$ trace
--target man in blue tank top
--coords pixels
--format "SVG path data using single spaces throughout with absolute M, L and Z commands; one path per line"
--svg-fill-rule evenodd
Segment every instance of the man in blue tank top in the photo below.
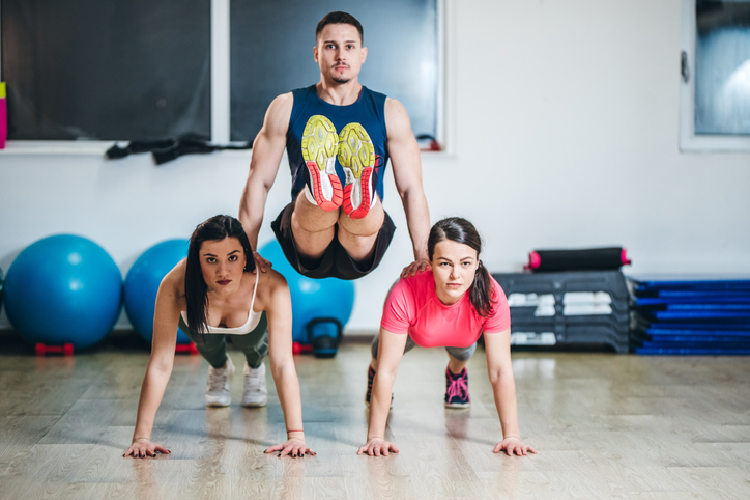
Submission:
M 301 274 L 314 278 L 336 277 L 343 279 L 354 279 L 366 275 L 377 267 L 392 239 L 395 225 L 382 206 L 384 171 L 390 157 L 397 189 L 402 199 L 415 259 L 405 270 L 403 276 L 428 267 L 427 240 L 430 228 L 429 210 L 423 190 L 420 152 L 412 132 L 408 114 L 399 102 L 366 88 L 358 82 L 359 71 L 367 56 L 367 49 L 363 45 L 363 28 L 357 20 L 346 12 L 331 12 L 317 25 L 314 58 L 320 68 L 320 80 L 317 84 L 280 95 L 270 105 L 265 115 L 263 127 L 254 141 L 249 174 L 240 204 L 239 219 L 247 231 L 250 242 L 256 249 L 267 194 L 275 180 L 286 147 L 292 178 L 292 200 L 271 225 L 289 262 Z M 270 264 L 256 253 L 257 265 L 264 271 Z

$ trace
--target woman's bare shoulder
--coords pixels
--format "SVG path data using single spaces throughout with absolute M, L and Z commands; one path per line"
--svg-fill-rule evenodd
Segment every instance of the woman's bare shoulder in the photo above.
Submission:
M 167 292 L 174 292 L 175 297 L 180 297 L 184 295 L 184 284 L 186 269 L 186 258 L 183 258 L 164 278 L 161 283 L 160 289 Z
M 261 278 L 260 276 L 259 288 L 265 288 L 272 289 L 278 287 L 288 287 L 287 282 L 285 278 L 282 274 L 275 270 L 270 269 L 264 273 L 260 272 Z
M 282 274 L 272 269 L 268 269 L 265 273 L 261 272 L 258 273 L 259 278 L 257 296 L 265 304 L 267 304 L 271 297 L 279 291 L 284 290 L 288 291 L 287 281 Z

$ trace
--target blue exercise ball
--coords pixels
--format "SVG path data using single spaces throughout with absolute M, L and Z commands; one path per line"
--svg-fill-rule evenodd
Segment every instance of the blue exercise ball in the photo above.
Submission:
M 151 342 L 153 334 L 153 320 L 155 309 L 155 301 L 158 289 L 163 279 L 177 264 L 180 260 L 186 257 L 189 245 L 188 241 L 176 239 L 163 242 L 149 248 L 137 259 L 126 275 L 124 286 L 124 296 L 125 310 L 128 318 L 134 328 L 146 341 Z M 190 339 L 178 328 L 177 335 L 177 343 L 189 343 Z
M 335 278 L 313 279 L 300 275 L 288 262 L 278 241 L 273 240 L 258 249 L 261 255 L 272 263 L 272 268 L 282 274 L 288 282 L 292 303 L 292 312 L 293 322 L 292 326 L 293 340 L 302 343 L 309 344 L 307 326 L 314 318 L 329 317 L 336 318 L 343 328 L 351 317 L 354 301 L 354 286 L 351 281 L 342 280 Z
M 9 267 L 5 282 L 5 310 L 11 324 L 27 341 L 54 345 L 72 343 L 76 349 L 82 349 L 99 341 L 111 331 L 118 317 L 121 303 L 122 280 L 120 272 L 114 261 L 104 249 L 87 239 L 76 235 L 63 234 L 49 237 L 36 242 L 21 252 Z

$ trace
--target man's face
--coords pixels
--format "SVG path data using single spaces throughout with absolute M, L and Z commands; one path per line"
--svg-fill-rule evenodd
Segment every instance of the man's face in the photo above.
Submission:
M 315 61 L 319 64 L 322 77 L 326 81 L 344 84 L 358 76 L 361 66 L 366 61 L 367 49 L 362 46 L 358 31 L 354 26 L 347 24 L 329 24 L 324 27 L 317 39 L 317 45 L 314 50 Z

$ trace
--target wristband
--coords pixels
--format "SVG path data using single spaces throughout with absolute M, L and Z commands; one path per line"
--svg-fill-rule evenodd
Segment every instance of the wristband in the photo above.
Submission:
M 286 431 L 287 433 L 288 434 L 294 432 L 299 432 L 304 433 L 304 429 L 291 429 Z

